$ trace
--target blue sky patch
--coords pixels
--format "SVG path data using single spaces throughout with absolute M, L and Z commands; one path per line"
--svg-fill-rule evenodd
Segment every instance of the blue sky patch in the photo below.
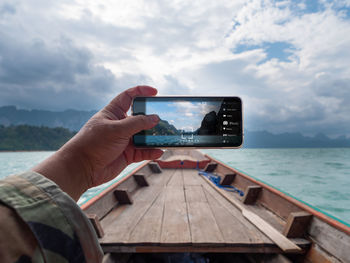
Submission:
M 281 61 L 290 61 L 289 58 L 289 57 L 292 53 L 293 49 L 295 49 L 294 46 L 289 43 L 285 42 L 276 42 L 272 43 L 267 43 L 262 47 L 264 48 L 266 53 L 267 53 L 267 58 L 264 60 L 266 61 L 270 60 L 274 58 L 275 58 Z M 262 63 L 264 62 L 263 60 Z
M 316 0 L 306 0 L 308 1 L 303 1 L 306 6 L 306 9 L 303 11 L 306 13 L 315 13 L 323 10 L 324 8 L 324 6 L 320 4 L 320 2 Z
M 340 7 L 342 8 L 337 8 L 335 9 L 336 11 L 341 13 L 343 17 L 343 18 L 348 19 L 350 19 L 350 7 Z
M 287 62 L 290 61 L 289 58 L 295 48 L 293 45 L 287 42 L 275 42 L 271 43 L 264 43 L 261 45 L 245 45 L 241 44 L 235 47 L 234 53 L 240 53 L 251 50 L 258 49 L 264 49 L 264 50 L 267 55 L 267 57 L 258 64 L 261 64 L 274 58 L 283 61 Z
M 325 10 L 325 4 L 317 0 L 296 0 L 290 1 L 287 5 L 283 4 L 277 4 L 280 2 L 284 3 L 284 0 L 280 0 L 275 2 L 276 6 L 277 6 L 282 9 L 287 8 L 289 8 L 294 15 L 298 16 L 302 16 L 306 14 L 321 12 Z

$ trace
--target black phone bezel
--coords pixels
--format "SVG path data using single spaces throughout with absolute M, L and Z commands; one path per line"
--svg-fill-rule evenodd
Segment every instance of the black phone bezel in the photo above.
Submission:
M 184 148 L 189 149 L 193 148 L 194 149 L 200 148 L 201 149 L 217 149 L 221 148 L 232 149 L 237 149 L 242 147 L 243 145 L 244 138 L 243 115 L 243 103 L 241 98 L 237 96 L 138 96 L 133 99 L 131 107 L 131 114 L 134 115 L 134 101 L 140 99 L 145 99 L 150 98 L 155 99 L 159 98 L 160 99 L 169 99 L 169 101 L 172 99 L 208 99 L 228 99 L 233 98 L 239 101 L 241 108 L 241 144 L 232 146 L 228 145 L 209 146 L 199 145 L 182 145 L 178 146 L 156 145 L 139 145 L 135 144 L 134 137 L 135 136 L 132 136 L 132 140 L 133 144 L 136 148 L 147 148 L 174 149 L 179 149 Z

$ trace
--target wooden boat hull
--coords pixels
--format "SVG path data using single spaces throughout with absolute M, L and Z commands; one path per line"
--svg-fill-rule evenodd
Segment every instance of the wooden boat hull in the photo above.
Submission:
M 183 151 L 169 151 L 162 159 L 146 162 L 119 181 L 81 206 L 91 219 L 99 236 L 103 250 L 107 253 L 201 253 L 230 253 L 234 255 L 239 253 L 253 262 L 261 262 L 271 254 L 280 259 L 301 262 L 349 262 L 350 228 L 280 191 L 248 176 L 207 155 L 203 155 L 197 151 Z M 245 192 L 243 196 L 227 191 L 220 185 L 216 185 L 206 178 L 197 173 L 201 170 L 221 177 L 221 182 Z

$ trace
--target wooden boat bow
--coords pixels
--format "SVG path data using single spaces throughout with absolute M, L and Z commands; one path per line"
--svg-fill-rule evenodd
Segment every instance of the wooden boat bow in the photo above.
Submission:
M 283 260 L 317 262 L 348 262 L 350 255 L 348 247 L 350 243 L 350 231 L 348 227 L 281 192 L 242 173 L 213 158 L 198 151 L 178 150 L 169 150 L 158 160 L 145 162 L 132 172 L 81 206 L 92 222 L 99 237 L 99 241 L 105 253 L 186 253 L 228 253 L 247 258 L 252 262 L 260 262 L 271 254 Z M 200 170 L 219 178 L 219 184 L 215 184 L 206 177 L 198 174 Z M 225 184 L 244 192 L 244 196 L 225 190 Z

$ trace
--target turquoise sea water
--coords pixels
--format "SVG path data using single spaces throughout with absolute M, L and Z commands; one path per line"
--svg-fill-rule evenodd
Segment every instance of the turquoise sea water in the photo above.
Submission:
M 231 145 L 241 145 L 242 141 L 242 136 L 228 136 L 222 137 L 224 136 L 204 135 L 196 135 L 190 134 L 188 135 L 154 135 L 150 136 L 138 135 L 134 136 L 134 142 L 138 145 L 149 145 L 153 146 L 162 145 L 166 145 L 167 147 L 182 146 L 189 146 L 204 145 L 207 147 L 212 147 L 216 145 L 220 145 L 224 146 Z M 223 137 L 225 142 L 223 144 Z
M 203 150 L 202 152 L 209 154 L 231 166 L 240 170 L 255 178 L 275 187 L 337 218 L 350 224 L 350 149 L 346 148 L 329 148 L 313 149 L 304 148 L 300 149 L 251 149 L 217 150 Z M 0 178 L 29 169 L 36 164 L 53 153 L 51 152 L 0 152 Z M 105 184 L 99 187 L 91 189 L 85 193 L 79 201 L 80 204 L 84 202 L 117 180 L 118 180 L 140 164 L 133 164 L 123 171 L 123 173 L 111 182 Z
M 12 174 L 20 173 L 24 171 L 28 170 L 54 153 L 49 151 L 45 152 L 0 152 L 0 179 Z M 78 204 L 82 204 L 97 194 L 102 191 L 107 187 L 117 181 L 121 179 L 130 172 L 137 167 L 143 163 L 141 162 L 139 163 L 135 163 L 130 165 L 125 169 L 114 179 L 104 184 L 97 187 L 92 188 L 85 192 L 81 198 L 79 199 Z
M 274 187 L 329 214 L 349 224 L 350 222 L 350 148 L 289 148 L 287 149 L 254 149 L 222 150 L 204 150 L 202 151 L 249 175 Z

